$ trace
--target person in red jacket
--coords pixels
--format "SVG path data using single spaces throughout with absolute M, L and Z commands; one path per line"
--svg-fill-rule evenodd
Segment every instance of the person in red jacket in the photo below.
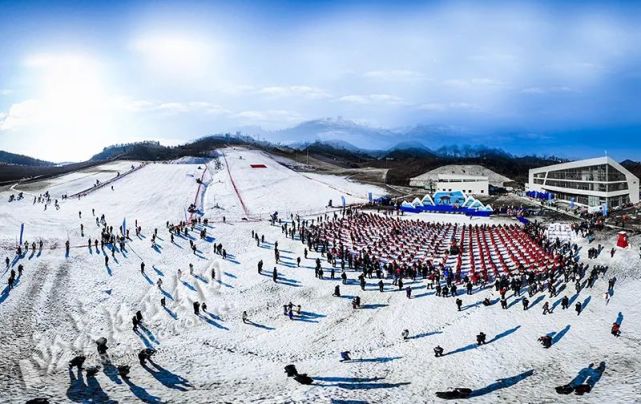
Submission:
M 620 331 L 620 326 L 617 322 L 613 323 L 611 330 L 611 334 L 617 337 L 620 336 L 621 332 Z

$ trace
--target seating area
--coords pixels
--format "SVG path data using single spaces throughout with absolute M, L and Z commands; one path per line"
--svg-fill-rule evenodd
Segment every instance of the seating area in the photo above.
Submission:
M 556 262 L 523 230 L 520 224 L 500 225 L 482 225 L 428 222 L 421 220 L 407 220 L 370 213 L 361 213 L 323 223 L 320 232 L 321 238 L 327 242 L 330 248 L 339 250 L 341 246 L 354 255 L 368 254 L 373 259 L 377 259 L 383 263 L 390 263 L 400 265 L 429 264 L 448 268 L 461 276 L 468 275 L 473 278 L 485 277 L 490 273 L 495 277 L 521 269 L 535 271 L 546 270 Z

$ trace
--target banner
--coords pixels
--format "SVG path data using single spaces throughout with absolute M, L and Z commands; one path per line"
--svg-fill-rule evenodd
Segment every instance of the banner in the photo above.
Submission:
M 24 225 L 24 223 L 22 223 L 20 227 L 20 239 L 19 244 L 22 245 L 23 241 Z

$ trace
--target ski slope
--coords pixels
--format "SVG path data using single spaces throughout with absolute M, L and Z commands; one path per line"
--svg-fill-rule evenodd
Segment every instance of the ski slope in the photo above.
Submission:
M 204 164 L 150 164 L 108 186 L 79 199 L 62 200 L 60 210 L 33 203 L 30 198 L 8 204 L 9 191 L 0 192 L 0 250 L 12 259 L 20 223 L 24 223 L 27 241 L 44 241 L 43 251 L 26 254 L 13 265 L 24 264 L 25 272 L 11 291 L 4 289 L 9 271 L 0 263 L 4 291 L 0 295 L 0 402 L 16 403 L 42 396 L 54 402 L 166 402 L 189 403 L 232 402 L 439 402 L 434 392 L 467 386 L 478 394 L 471 402 L 636 402 L 641 386 L 638 375 L 641 322 L 638 295 L 641 285 L 638 235 L 631 238 L 632 249 L 618 250 L 612 260 L 607 253 L 617 239 L 611 234 L 602 235 L 592 244 L 602 243 L 606 251 L 589 263 L 610 265 L 611 269 L 592 289 L 584 289 L 575 299 L 587 305 L 580 317 L 571 309 L 543 316 L 540 309 L 546 300 L 552 305 L 563 296 L 531 298 L 531 310 L 523 311 L 519 302 L 510 297 L 508 310 L 479 304 L 485 297 L 498 298 L 492 288 L 461 296 L 464 310 L 458 313 L 453 299 L 436 298 L 421 279 L 406 282 L 415 290 L 410 301 L 386 279 L 386 292 L 380 294 L 372 279 L 364 292 L 360 291 L 355 272 L 348 271 L 349 283 L 341 286 L 342 298 L 331 296 L 341 278 L 329 279 L 330 265 L 321 257 L 326 279 L 314 277 L 314 252 L 296 268 L 296 257 L 303 257 L 303 244 L 284 237 L 279 226 L 271 226 L 267 220 L 269 213 L 314 215 L 332 211 L 326 207 L 330 198 L 336 207 L 344 195 L 348 203 L 367 201 L 367 193 L 382 194 L 380 189 L 340 177 L 297 173 L 280 165 L 266 153 L 244 149 L 224 149 L 224 158 Z M 133 233 L 134 220 L 142 227 L 142 237 L 133 236 L 124 253 L 87 247 L 87 237 L 95 238 L 101 232 L 90 209 L 116 227 L 126 220 Z M 188 238 L 178 237 L 172 245 L 165 224 L 185 220 L 187 206 L 195 200 L 210 222 L 207 241 L 190 234 L 199 251 L 192 255 Z M 553 388 L 590 373 L 589 363 L 607 366 L 591 393 L 582 397 L 557 395 Z M 88 357 L 84 367 L 102 364 L 95 378 L 69 371 L 67 362 L 80 352 Z M 310 387 L 285 377 L 283 367 L 291 363 L 316 380 Z M 141 367 L 135 354 L 145 346 L 157 349 L 154 366 Z M 93 341 L 103 336 L 108 339 L 110 362 L 101 364 Z M 420 214 L 420 219 L 438 222 L 470 220 L 461 216 Z M 134 334 L 130 319 L 138 309 L 142 312 L 147 330 Z M 607 306 L 602 296 L 610 276 L 618 277 L 613 297 Z M 290 320 L 282 311 L 287 302 L 302 306 L 302 315 Z M 536 338 L 555 331 L 554 346 L 543 350 Z M 610 336 L 610 324 L 622 317 L 621 338 Z M 491 343 L 477 348 L 474 343 L 477 332 L 484 331 Z M 120 378 L 114 366 L 131 364 L 130 378 Z M 192 302 L 207 302 L 208 312 L 194 316 Z M 229 255 L 225 261 L 211 250 L 214 243 L 221 243 Z M 360 295 L 364 307 L 353 311 L 349 297 Z M 440 344 L 449 355 L 434 359 L 432 348 Z M 273 243 L 278 241 L 282 263 L 274 263 Z M 353 361 L 340 363 L 340 351 L 351 351 Z M 251 237 L 252 230 L 266 237 L 260 247 Z M 149 237 L 158 228 L 158 247 L 153 249 Z M 581 258 L 587 260 L 587 243 L 581 239 Z M 63 246 L 67 238 L 73 247 L 66 258 Z M 272 282 L 272 267 L 277 266 L 280 280 Z M 262 275 L 255 268 L 261 258 L 266 264 Z M 247 311 L 251 324 L 241 322 L 241 312 Z M 410 330 L 410 340 L 401 339 L 401 330 Z M 44 190 L 58 185 L 48 183 L 33 188 Z M 166 310 L 159 305 L 163 296 L 168 300 Z M 499 219 L 482 219 L 483 223 L 499 223 Z M 146 263 L 145 274 L 140 273 L 140 262 Z M 264 164 L 266 168 L 251 168 L 250 164 Z M 80 223 L 84 224 L 85 237 L 80 236 Z M 61 177 L 59 185 L 74 180 Z M 200 188 L 195 178 L 204 178 Z M 162 278 L 162 290 L 155 285 Z
M 63 194 L 71 195 L 93 187 L 98 179 L 102 184 L 117 177 L 117 173 L 124 174 L 131 169 L 132 165 L 139 166 L 141 162 L 131 161 L 116 161 L 96 166 L 43 181 L 27 184 L 15 184 L 15 191 L 24 191 L 27 196 L 38 195 L 47 189 L 54 198 L 61 198 Z

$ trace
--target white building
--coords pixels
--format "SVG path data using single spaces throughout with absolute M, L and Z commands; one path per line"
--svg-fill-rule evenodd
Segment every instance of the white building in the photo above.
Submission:
M 438 186 L 438 182 L 448 182 L 459 179 L 461 183 L 458 189 L 462 190 L 466 193 L 472 191 L 478 195 L 488 195 L 488 187 L 476 183 L 480 181 L 485 180 L 489 182 L 489 185 L 501 188 L 513 180 L 490 170 L 480 165 L 445 165 L 419 175 L 410 179 L 409 186 L 424 188 L 432 192 L 451 189 L 455 191 L 455 186 L 450 187 L 449 185 L 444 187 Z M 468 183 L 474 183 L 471 189 Z
M 488 177 L 482 176 L 458 175 L 456 174 L 438 174 L 434 187 L 434 191 L 444 191 L 448 192 L 461 190 L 465 195 L 488 195 L 489 191 L 489 181 Z
M 596 207 L 607 203 L 608 208 L 614 208 L 629 203 L 639 203 L 639 179 L 618 163 L 608 156 L 559 164 L 529 170 L 529 179 L 528 190 L 548 192 L 554 194 L 555 199 L 574 203 L 581 206 Z

